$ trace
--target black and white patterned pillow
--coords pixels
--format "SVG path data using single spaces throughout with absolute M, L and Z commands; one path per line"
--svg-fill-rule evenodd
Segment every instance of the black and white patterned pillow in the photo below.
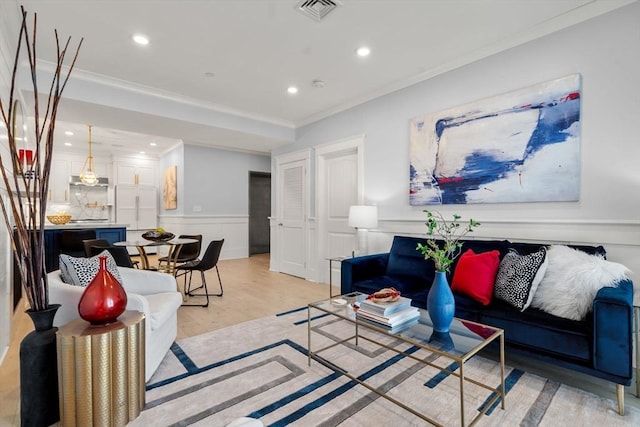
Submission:
M 546 250 L 543 246 L 539 251 L 526 255 L 521 255 L 512 249 L 506 254 L 500 264 L 496 279 L 494 290 L 495 297 L 505 301 L 522 311 L 529 307 L 533 299 L 535 292 L 543 278 L 547 268 L 548 262 L 546 254 Z
M 108 270 L 121 285 L 123 282 L 119 270 L 111 254 L 105 249 L 102 253 L 90 258 L 82 258 L 74 257 L 64 254 L 59 255 L 59 261 L 62 279 L 64 282 L 72 285 L 86 287 L 91 282 L 98 272 L 100 267 L 100 262 L 99 258 L 102 256 L 107 256 L 106 266 Z

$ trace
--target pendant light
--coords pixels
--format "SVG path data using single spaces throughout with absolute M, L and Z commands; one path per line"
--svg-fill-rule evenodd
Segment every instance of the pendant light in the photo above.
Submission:
M 98 177 L 94 170 L 92 151 L 91 130 L 92 126 L 88 125 L 89 132 L 88 147 L 88 156 L 84 164 L 81 172 L 80 177 L 81 182 L 87 185 L 92 186 L 98 184 Z

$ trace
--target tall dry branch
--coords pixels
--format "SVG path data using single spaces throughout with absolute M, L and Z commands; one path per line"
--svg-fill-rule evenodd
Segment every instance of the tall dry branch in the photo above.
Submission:
M 49 305 L 44 242 L 45 218 L 53 151 L 56 119 L 63 91 L 75 66 L 83 39 L 79 42 L 70 65 L 65 66 L 65 58 L 71 43 L 70 36 L 62 47 L 55 30 L 56 50 L 56 67 L 50 84 L 48 84 L 49 92 L 41 104 L 37 74 L 37 14 L 34 14 L 32 33 L 30 34 L 26 11 L 21 7 L 22 19 L 12 71 L 11 82 L 7 98 L 0 97 L 0 114 L 5 125 L 7 133 L 7 147 L 0 152 L 0 170 L 7 198 L 0 197 L 0 204 L 5 224 L 10 235 L 14 257 L 26 297 L 31 309 L 38 311 L 44 309 Z M 16 79 L 20 69 L 19 65 L 22 53 L 26 55 L 33 89 L 33 102 L 32 121 L 29 143 L 22 137 L 24 112 L 16 89 Z M 20 150 L 32 150 L 33 154 L 32 164 L 26 164 L 20 154 Z M 45 114 L 40 114 L 43 107 Z

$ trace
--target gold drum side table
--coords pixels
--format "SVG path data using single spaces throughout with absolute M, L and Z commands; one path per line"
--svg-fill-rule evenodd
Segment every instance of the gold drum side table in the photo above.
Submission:
M 135 311 L 125 311 L 114 323 L 103 326 L 93 326 L 82 319 L 75 319 L 57 330 L 58 377 L 60 404 L 60 426 L 123 426 L 137 417 L 145 404 L 145 314 Z

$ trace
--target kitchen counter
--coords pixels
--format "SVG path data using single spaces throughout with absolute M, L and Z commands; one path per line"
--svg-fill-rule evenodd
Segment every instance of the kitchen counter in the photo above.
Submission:
M 52 230 L 79 229 L 87 229 L 120 228 L 125 228 L 129 227 L 129 224 L 122 224 L 109 222 L 105 222 L 87 221 L 88 222 L 69 223 L 62 225 L 57 225 L 49 223 L 45 224 L 45 230 Z

